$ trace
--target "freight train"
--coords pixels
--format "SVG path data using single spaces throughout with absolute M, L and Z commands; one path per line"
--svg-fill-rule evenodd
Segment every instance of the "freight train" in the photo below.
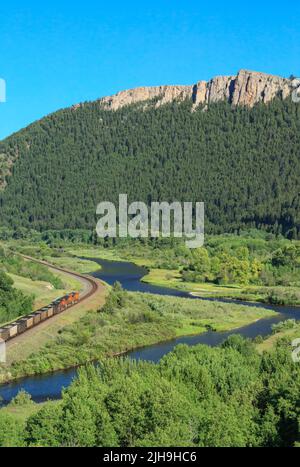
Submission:
M 50 318 L 55 315 L 60 313 L 71 306 L 75 305 L 79 300 L 79 292 L 73 292 L 55 300 L 49 305 L 38 310 L 11 323 L 0 328 L 0 337 L 3 341 L 7 341 L 21 334 L 44 321 Z

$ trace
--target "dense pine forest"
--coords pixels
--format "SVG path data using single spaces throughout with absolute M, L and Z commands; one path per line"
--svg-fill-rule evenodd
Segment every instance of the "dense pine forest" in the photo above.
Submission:
M 25 422 L 17 422 L 10 412 L 27 403 L 27 409 L 30 413 L 30 400 L 23 392 L 19 394 L 8 409 L 8 413 L 0 410 L 0 446 L 44 446 L 48 447 L 63 446 L 158 447 L 162 446 L 175 447 L 181 446 L 192 447 L 291 447 L 299 445 L 299 365 L 293 365 L 284 342 L 279 346 L 276 352 L 262 356 L 258 354 L 252 344 L 238 336 L 232 336 L 219 348 L 179 346 L 157 365 L 110 359 L 99 364 L 99 369 L 89 367 L 81 370 L 79 377 L 64 394 L 60 403 L 46 403 Z
M 233 108 L 227 103 L 214 104 L 207 109 L 192 110 L 189 102 L 167 104 L 156 109 L 154 105 L 144 110 L 143 104 L 123 108 L 116 111 L 106 111 L 96 102 L 60 111 L 37 122 L 0 143 L 1 178 L 0 211 L 1 224 L 12 228 L 24 227 L 38 230 L 94 228 L 96 221 L 96 205 L 103 200 L 111 200 L 117 203 L 119 193 L 128 193 L 129 200 L 201 201 L 206 202 L 206 231 L 215 234 L 247 228 L 261 228 L 292 238 L 300 238 L 300 206 L 299 189 L 300 163 L 300 105 L 288 101 L 275 100 L 269 105 L 260 104 L 251 109 L 243 107 Z

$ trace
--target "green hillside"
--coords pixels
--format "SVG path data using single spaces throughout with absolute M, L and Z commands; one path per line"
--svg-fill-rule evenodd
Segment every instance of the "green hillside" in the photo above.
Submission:
M 0 198 L 0 224 L 12 227 L 28 227 L 36 229 L 94 228 L 96 221 L 96 206 L 100 201 L 109 200 L 117 202 L 119 193 L 128 193 L 129 200 L 204 201 L 206 205 L 206 232 L 217 233 L 253 227 L 262 228 L 294 238 L 300 237 L 300 205 L 299 188 L 300 166 L 300 106 L 290 101 L 275 100 L 271 105 L 260 104 L 251 109 L 242 107 L 234 108 L 224 103 L 212 104 L 206 112 L 200 108 L 193 112 L 189 102 L 167 104 L 158 108 L 151 106 L 144 111 L 142 104 L 123 108 L 117 111 L 106 111 L 96 102 L 60 111 L 37 122 L 0 143 L 0 152 L 3 168 Z

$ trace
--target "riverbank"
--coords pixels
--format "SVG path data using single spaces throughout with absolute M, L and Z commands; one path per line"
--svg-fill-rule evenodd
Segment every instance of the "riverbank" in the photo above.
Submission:
M 77 274 L 67 270 L 58 269 L 54 266 L 43 263 L 49 270 L 54 271 L 57 276 L 61 278 L 61 283 L 66 283 L 68 290 L 64 291 L 64 294 L 73 290 L 79 290 L 81 298 L 79 303 L 66 310 L 62 313 L 58 314 L 34 327 L 30 329 L 6 343 L 6 364 L 1 366 L 0 377 L 0 382 L 4 374 L 11 374 L 8 368 L 20 361 L 30 357 L 33 353 L 38 352 L 40 348 L 53 345 L 53 343 L 59 336 L 63 328 L 74 323 L 75 323 L 92 310 L 97 310 L 104 304 L 108 288 L 103 282 L 97 279 L 92 280 L 87 278 L 83 275 Z M 91 295 L 92 287 L 91 283 L 96 287 Z M 30 257 L 26 259 L 30 262 Z
M 80 257 L 72 256 L 62 256 L 55 257 L 57 256 L 45 256 L 45 260 L 55 266 L 58 266 L 82 274 L 88 274 L 96 271 L 100 269 L 99 264 L 91 260 L 87 259 L 81 259 Z
M 210 331 L 217 332 L 231 331 L 262 319 L 277 316 L 274 311 L 262 308 L 250 307 L 245 305 L 193 300 L 183 298 L 124 292 L 117 293 L 117 298 L 108 299 L 101 313 L 91 311 L 72 324 L 62 327 L 58 335 L 47 344 L 35 349 L 33 353 L 26 352 L 28 356 L 26 360 L 17 358 L 13 359 L 8 367 L 2 369 L 1 379 L 2 383 L 18 378 L 34 374 L 41 374 L 78 365 L 100 359 L 104 356 L 112 356 L 130 351 L 137 348 L 172 340 L 180 336 L 197 335 Z
M 182 269 L 193 262 L 195 252 L 187 249 L 182 245 L 165 241 L 149 243 L 124 241 L 108 247 L 90 245 L 66 243 L 62 248 L 51 248 L 47 246 L 41 248 L 37 245 L 21 245 L 17 242 L 10 241 L 11 247 L 27 250 L 38 257 L 42 257 L 56 264 L 62 265 L 72 270 L 85 273 L 95 273 L 100 267 L 93 259 L 101 259 L 126 263 L 130 262 L 147 269 L 141 282 L 158 287 L 165 287 L 182 292 L 186 292 L 202 298 L 231 299 L 277 305 L 300 306 L 300 281 L 297 254 L 299 247 L 299 242 L 291 241 L 281 238 L 267 238 L 227 235 L 206 238 L 206 245 L 202 252 L 203 258 L 198 261 L 201 265 L 205 260 L 210 264 L 222 260 L 222 255 L 227 255 L 225 263 L 228 267 L 243 258 L 251 258 L 252 263 L 245 259 L 252 272 L 248 272 L 244 283 L 238 275 L 236 282 L 228 274 L 227 281 L 221 281 L 221 286 L 211 279 L 215 275 L 211 272 L 210 280 L 190 280 L 194 274 L 182 274 Z M 245 266 L 243 262 L 237 264 L 235 273 Z
M 300 322 L 298 322 L 290 329 L 283 329 L 277 332 L 275 332 L 260 343 L 256 345 L 257 350 L 261 354 L 266 351 L 270 351 L 275 348 L 278 343 L 283 339 L 287 342 L 291 344 L 295 340 L 300 340 Z
M 34 294 L 34 310 L 46 306 L 58 297 L 66 294 L 72 290 L 77 290 L 80 292 L 82 289 L 82 284 L 77 280 L 59 271 L 54 274 L 60 278 L 65 288 L 58 289 L 54 288 L 49 282 L 37 280 L 32 280 L 28 278 L 14 274 L 9 273 L 8 275 L 11 277 L 14 282 L 14 287 L 19 290 L 28 295 Z
M 157 286 L 173 288 L 180 291 L 191 293 L 193 296 L 201 298 L 232 299 L 240 301 L 255 302 L 263 303 L 269 305 L 277 305 L 300 306 L 300 288 L 296 287 L 280 287 L 246 286 L 241 286 L 233 284 L 225 286 L 208 283 L 200 283 L 184 282 L 178 270 L 154 269 L 150 268 L 148 274 L 142 278 L 142 282 Z
M 255 302 L 262 303 L 269 305 L 275 305 L 300 306 L 300 287 L 292 286 L 270 286 L 248 285 L 245 286 L 236 284 L 221 285 L 205 282 L 194 282 L 184 281 L 179 268 L 173 269 L 159 268 L 155 267 L 157 260 L 153 258 L 138 256 L 129 251 L 116 251 L 112 249 L 92 248 L 74 248 L 68 249 L 68 253 L 81 258 L 83 257 L 90 261 L 94 258 L 120 262 L 126 262 L 130 261 L 138 266 L 146 268 L 148 272 L 140 279 L 143 283 L 155 286 L 168 288 L 189 293 L 197 297 L 202 298 L 231 299 L 239 301 Z M 94 272 L 93 268 L 90 272 Z

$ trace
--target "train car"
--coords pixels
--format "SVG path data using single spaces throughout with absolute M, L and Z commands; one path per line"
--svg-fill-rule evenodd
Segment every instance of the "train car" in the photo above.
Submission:
M 26 331 L 27 329 L 27 318 L 21 318 L 21 319 L 17 321 L 18 330 L 18 334 L 20 334 Z
M 42 320 L 42 312 L 41 310 L 37 310 L 35 313 L 35 314 L 37 318 L 39 324 Z
M 57 299 L 51 303 L 51 307 L 52 305 L 54 315 L 58 313 L 59 313 L 59 307 L 60 301 L 61 300 Z
M 53 316 L 53 306 L 51 305 L 47 305 L 49 306 L 44 307 L 40 310 L 42 313 L 43 318 L 45 316 L 47 317 L 44 319 L 47 319 L 52 316 Z
M 41 321 L 43 321 L 47 319 L 48 310 L 47 307 L 42 308 L 41 310 L 39 310 L 41 317 Z
M 34 314 L 31 314 L 26 317 L 27 321 L 27 329 L 31 328 L 34 324 Z
M 8 326 L 9 328 L 9 338 L 15 337 L 18 333 L 18 324 L 19 323 L 15 322 L 13 323 Z
M 41 317 L 40 312 L 36 311 L 38 312 L 33 313 L 33 324 L 34 326 L 40 323 L 41 319 Z
M 65 296 L 54 300 L 51 304 L 36 311 L 27 316 L 23 317 L 16 321 L 0 328 L 0 339 L 6 341 L 18 335 L 35 326 L 56 314 L 61 312 L 70 307 L 79 301 L 79 292 L 73 292 Z
M 48 306 L 48 310 L 47 314 L 48 318 L 52 317 L 54 313 L 53 306 L 51 305 Z

